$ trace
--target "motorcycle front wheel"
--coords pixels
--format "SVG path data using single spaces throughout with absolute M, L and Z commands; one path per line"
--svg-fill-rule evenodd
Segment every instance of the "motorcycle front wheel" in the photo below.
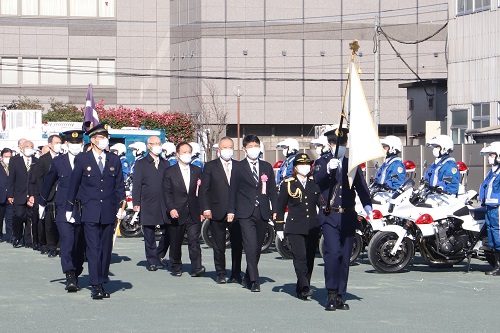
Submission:
M 285 237 L 283 241 L 278 238 L 280 237 L 276 236 L 275 241 L 276 249 L 283 259 L 292 259 L 293 257 L 290 244 L 287 238 Z
M 359 256 L 362 250 L 363 246 L 363 241 L 362 237 L 358 234 L 356 232 L 351 254 L 350 261 L 351 265 Z M 322 257 L 324 257 L 324 237 L 322 234 L 319 243 L 319 250 Z
M 266 252 L 269 248 L 275 238 L 275 233 L 273 225 L 267 224 L 267 229 L 265 237 L 261 248 L 261 252 Z
M 213 248 L 213 244 L 212 237 L 210 229 L 211 220 L 207 219 L 205 219 L 202 224 L 201 234 L 204 242 L 208 247 Z M 229 231 L 226 227 L 226 248 L 229 248 L 231 244 L 230 241 L 230 236 Z
M 141 226 L 139 219 L 132 224 L 131 223 L 133 217 L 135 213 L 134 211 L 127 211 L 127 213 L 125 217 L 121 220 L 119 224 L 120 232 L 122 236 L 127 238 L 130 237 L 139 237 L 143 236 L 143 234 Z
M 415 250 L 413 241 L 406 237 L 403 240 L 399 248 L 393 256 L 390 252 L 391 252 L 398 238 L 397 234 L 393 232 L 380 231 L 374 235 L 368 246 L 368 257 L 371 264 L 379 273 L 393 273 L 400 272 L 405 269 L 414 257 Z

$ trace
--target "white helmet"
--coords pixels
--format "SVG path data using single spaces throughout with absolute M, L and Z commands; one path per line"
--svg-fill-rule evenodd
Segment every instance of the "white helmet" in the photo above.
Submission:
M 134 150 L 133 153 L 133 155 L 137 158 L 141 156 L 146 153 L 146 144 L 143 142 L 137 141 L 139 142 L 134 142 L 134 143 L 129 145 L 128 148 Z
M 118 156 L 121 156 L 126 154 L 126 146 L 122 143 L 118 143 L 110 147 L 110 150 L 111 152 L 116 151 Z
M 162 150 L 163 150 L 166 157 L 168 157 L 172 155 L 176 152 L 176 147 L 174 143 L 170 142 L 165 142 L 162 146 Z
M 276 148 L 280 148 L 284 149 L 284 154 L 286 158 L 290 155 L 298 153 L 300 149 L 299 144 L 297 140 L 292 138 L 287 138 L 277 144 Z
M 195 142 L 190 142 L 189 144 L 192 148 L 192 156 L 199 155 L 201 151 L 200 148 L 199 144 Z
M 500 161 L 500 142 L 492 142 L 487 146 L 481 149 L 480 154 L 483 156 L 488 155 L 492 153 L 496 154 L 497 156 L 495 159 L 495 163 L 493 164 L 498 164 Z
M 426 145 L 429 147 L 434 147 L 434 148 L 438 146 L 441 148 L 440 151 L 440 156 L 447 154 L 452 152 L 454 148 L 454 144 L 452 138 L 446 135 L 439 135 L 435 137 L 428 141 Z
M 383 146 L 389 146 L 388 155 L 394 155 L 401 152 L 402 150 L 402 144 L 401 139 L 395 136 L 391 135 L 381 139 L 380 141 Z
M 312 146 L 316 148 L 316 152 L 320 155 L 329 152 L 330 150 L 330 145 L 328 144 L 328 140 L 326 136 L 322 135 L 317 138 L 318 139 L 313 139 L 310 144 Z M 319 150 L 321 150 L 321 154 L 319 152 Z

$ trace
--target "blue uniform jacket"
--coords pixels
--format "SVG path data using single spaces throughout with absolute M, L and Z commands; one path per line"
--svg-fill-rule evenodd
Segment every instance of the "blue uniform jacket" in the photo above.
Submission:
M 320 207 L 318 216 L 320 225 L 327 224 L 346 232 L 351 232 L 358 228 L 359 224 L 356 211 L 354 210 L 356 193 L 357 193 L 363 206 L 372 204 L 368 188 L 360 167 L 358 165 L 352 188 L 349 188 L 349 184 L 347 175 L 348 167 L 348 158 L 344 157 L 342 161 L 342 168 L 336 170 L 332 170 L 329 175 L 327 171 L 327 164 L 334 157 L 331 155 L 327 158 L 321 158 L 317 160 L 314 169 L 314 180 L 319 186 L 321 192 L 319 206 Z M 352 211 L 344 213 L 331 212 L 326 215 L 322 208 L 326 205 L 328 199 L 330 184 L 332 180 L 334 186 L 339 185 L 335 198 L 331 207 L 336 208 L 341 207 Z
M 105 224 L 112 224 L 116 223 L 116 214 L 119 208 L 121 201 L 125 199 L 125 193 L 123 176 L 120 159 L 114 154 L 105 152 L 105 163 L 103 173 L 100 172 L 92 150 L 91 151 L 77 155 L 75 159 L 74 168 L 70 181 L 68 192 L 66 211 L 72 211 L 76 199 L 77 193 L 82 205 L 82 214 L 81 218 L 83 223 L 89 222 Z
M 430 167 L 425 174 L 424 179 L 429 181 L 430 186 L 437 187 L 441 187 L 447 192 L 453 194 L 457 194 L 458 192 L 460 180 L 460 175 L 455 159 L 448 155 L 444 155 L 437 163 L 433 163 Z
M 293 167 L 293 162 L 295 158 L 296 154 L 294 154 L 290 156 L 286 158 L 286 159 L 281 166 L 277 173 L 276 180 L 276 185 L 279 187 L 284 180 L 292 177 Z
M 45 178 L 40 191 L 40 205 L 45 206 L 47 205 L 47 199 L 49 196 L 53 186 L 57 181 L 57 189 L 54 202 L 55 202 L 57 211 L 55 222 L 60 223 L 67 222 L 65 214 L 66 212 L 66 205 L 70 179 L 73 170 L 70 163 L 68 154 L 65 154 L 54 157 L 52 161 L 48 172 Z M 76 223 L 80 223 L 79 213 L 74 215 Z M 78 207 L 75 207 L 75 214 L 77 211 Z
M 389 186 L 392 189 L 396 189 L 400 187 L 404 183 L 406 176 L 406 170 L 401 158 L 394 155 L 385 161 L 377 172 L 376 177 L 378 184 L 385 185 Z
M 191 164 L 196 166 L 202 169 L 203 171 L 204 165 L 200 158 L 199 157 L 195 157 L 195 159 L 194 157 L 190 163 Z
M 480 185 L 479 192 L 479 201 L 483 205 L 495 207 L 500 205 L 500 166 L 497 166 L 495 171 L 490 170 L 482 184 Z
M 166 160 L 169 162 L 170 166 L 172 166 L 178 163 L 177 158 L 174 156 L 170 157 Z
M 120 159 L 122 166 L 123 178 L 126 179 L 130 172 L 130 164 L 127 159 L 126 156 L 121 156 Z

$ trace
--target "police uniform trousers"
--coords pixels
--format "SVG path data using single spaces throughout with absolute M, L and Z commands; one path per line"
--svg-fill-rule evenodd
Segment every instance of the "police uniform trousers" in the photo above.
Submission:
M 44 219 L 40 219 L 39 226 L 39 243 L 45 245 L 46 249 L 50 251 L 56 251 L 59 240 L 58 228 L 55 223 L 56 209 L 54 202 L 48 202 L 46 207 L 46 211 Z
M 500 206 L 487 206 L 486 205 L 487 209 L 485 217 L 485 222 L 487 227 L 488 241 L 490 246 L 496 251 L 500 251 L 500 239 L 499 216 L 499 212 Z
M 310 229 L 308 235 L 294 234 L 286 234 L 286 236 L 290 245 L 293 258 L 293 263 L 297 279 L 296 292 L 299 293 L 304 291 L 310 286 L 310 282 L 314 266 L 314 261 L 319 241 L 320 227 Z
M 32 246 L 32 237 L 31 222 L 33 214 L 32 207 L 27 206 L 27 204 L 15 204 L 14 202 L 13 207 L 12 228 L 13 234 L 13 238 L 20 241 L 24 237 L 24 245 L 28 246 Z
M 246 280 L 252 282 L 258 282 L 259 278 L 258 264 L 260 259 L 262 245 L 264 241 L 267 228 L 268 221 L 263 220 L 260 210 L 260 206 L 255 206 L 253 213 L 249 218 L 240 218 L 239 220 L 241 231 L 247 266 L 245 277 Z
M 88 266 L 90 281 L 90 285 L 98 285 L 108 282 L 109 266 L 110 268 L 112 249 L 112 243 L 114 231 L 114 224 L 102 224 L 98 222 L 87 222 L 83 221 L 83 225 L 86 245 L 86 254 L 88 261 Z
M 185 223 L 179 224 L 177 219 L 172 220 L 171 224 L 168 224 L 168 230 L 170 237 L 170 246 L 169 257 L 172 263 L 172 272 L 182 272 L 182 246 L 184 238 L 184 234 L 187 233 L 189 257 L 191 262 L 191 273 L 199 271 L 202 265 L 202 257 L 200 244 L 201 222 L 198 215 L 196 221 L 192 219 L 191 215 L 189 214 Z
M 324 238 L 324 267 L 325 283 L 327 290 L 336 290 L 340 295 L 344 295 L 346 293 L 349 271 L 350 259 L 355 237 L 355 230 L 341 230 L 339 222 L 339 227 L 335 227 L 327 223 L 323 223 L 321 227 Z M 340 219 L 341 214 L 332 212 L 334 219 Z M 357 217 L 355 213 L 344 213 L 344 215 L 352 215 L 353 220 Z M 351 216 L 345 216 L 341 218 L 351 218 Z
M 162 225 L 162 230 L 161 237 L 157 246 L 156 242 L 156 238 L 155 231 L 156 226 L 152 225 L 142 225 L 143 229 L 145 249 L 146 258 L 149 265 L 159 265 L 159 259 L 165 257 L 167 251 L 170 243 L 168 230 L 165 225 Z
M 58 229 L 60 244 L 60 249 L 61 265 L 63 273 L 70 271 L 75 271 L 79 275 L 83 269 L 85 249 L 85 243 L 84 228 L 82 224 L 71 223 L 64 221 L 55 223 Z
M 214 262 L 215 269 L 218 276 L 226 276 L 226 260 L 225 256 L 226 246 L 226 228 L 229 230 L 231 246 L 231 256 L 232 260 L 231 277 L 239 279 L 241 278 L 241 263 L 243 247 L 242 248 L 241 230 L 238 222 L 236 221 L 229 223 L 224 220 L 211 220 L 209 227 L 211 234 L 213 246 Z

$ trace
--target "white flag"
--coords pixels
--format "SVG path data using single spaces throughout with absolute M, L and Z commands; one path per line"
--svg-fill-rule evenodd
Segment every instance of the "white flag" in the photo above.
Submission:
M 387 155 L 381 144 L 369 109 L 366 100 L 357 69 L 354 62 L 350 62 L 348 86 L 346 98 L 346 113 L 349 120 L 349 135 L 348 166 L 348 175 L 349 183 L 351 187 L 356 174 L 357 166 L 364 162 L 383 157 Z

